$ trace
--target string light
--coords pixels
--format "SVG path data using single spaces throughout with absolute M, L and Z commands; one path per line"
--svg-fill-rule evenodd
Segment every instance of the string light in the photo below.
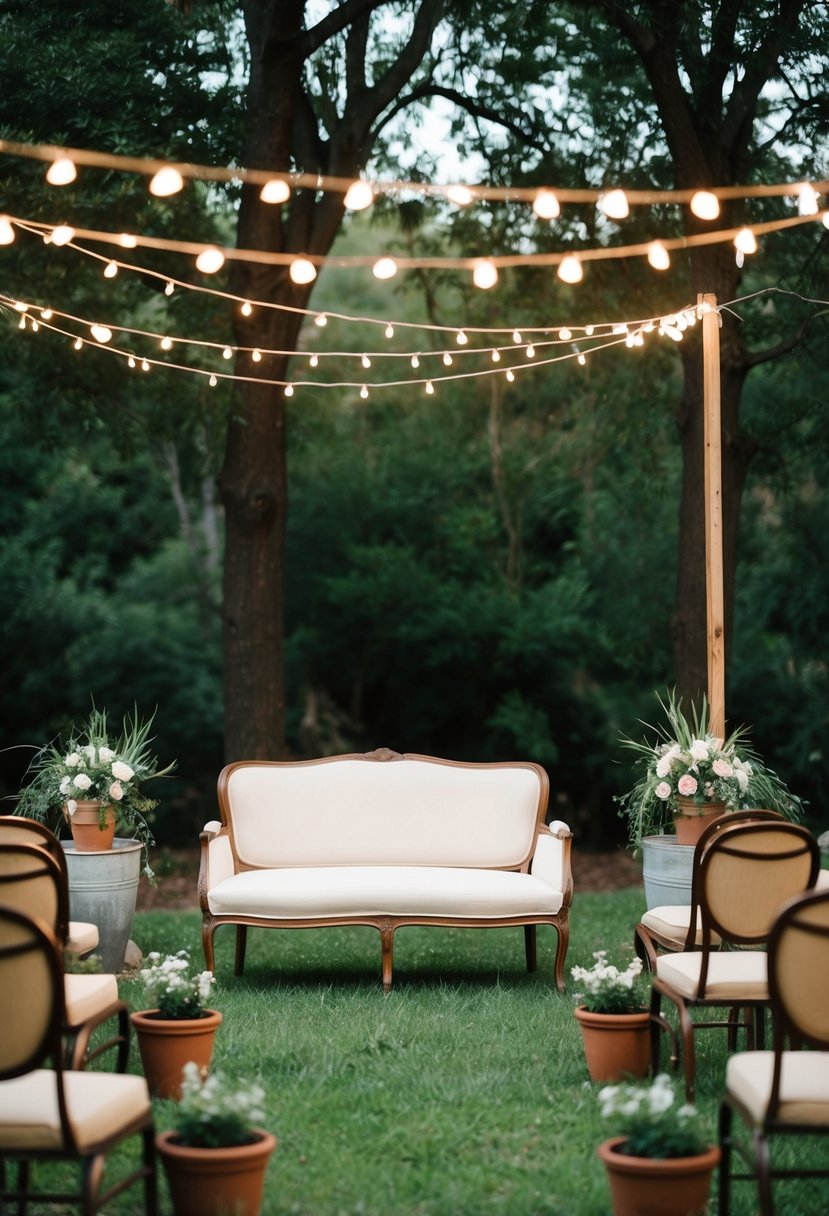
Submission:
M 212 274 L 218 272 L 224 264 L 225 260 L 225 256 L 221 250 L 213 246 L 209 246 L 202 251 L 198 256 L 196 260 L 196 268 L 201 272 L 207 274 Z
M 367 369 L 371 366 L 371 361 L 367 354 L 363 354 L 361 358 L 361 362 L 363 367 Z
M 700 190 L 694 193 L 690 201 L 690 209 L 694 215 L 703 220 L 710 221 L 718 217 L 720 209 L 719 201 L 713 192 Z
M 427 381 L 425 385 L 425 391 L 427 395 L 433 395 L 435 390 L 432 381 Z
M 168 351 L 172 348 L 173 344 L 172 339 L 168 336 L 166 336 L 161 339 L 160 346 L 162 350 Z
M 806 183 L 802 183 L 797 187 L 798 207 L 798 213 L 802 216 L 811 216 L 817 214 L 819 209 L 819 199 L 818 194 L 812 185 Z
M 253 311 L 253 307 L 250 301 L 245 300 L 240 306 L 240 311 L 243 316 L 247 317 L 251 316 Z
M 515 378 L 513 371 L 509 368 L 506 372 L 506 377 L 507 381 L 511 383 L 514 382 Z
M 501 360 L 501 354 L 497 349 L 493 349 L 491 355 L 492 362 L 496 363 Z
M 416 354 L 411 357 L 411 365 L 413 369 L 417 369 L 420 365 L 420 361 L 419 356 Z
M 173 166 L 165 166 L 157 171 L 149 182 L 148 188 L 150 193 L 158 197 L 168 197 L 182 190 L 184 183 L 182 175 Z
M 258 349 L 254 349 L 251 355 L 251 358 L 253 362 L 257 363 L 261 361 L 262 357 L 261 351 Z
M 309 361 L 309 365 L 314 368 L 318 366 L 319 360 L 317 353 L 313 353 L 310 357 Z
M 569 340 L 572 336 L 571 330 L 566 327 L 562 327 L 558 332 L 558 337 L 560 341 L 565 342 Z
M 137 239 L 134 235 L 127 233 L 121 233 L 118 238 L 118 243 L 124 248 L 135 248 L 138 243 Z
M 468 338 L 466 334 L 463 330 L 459 330 L 456 336 L 457 344 L 461 346 L 468 344 Z
M 292 397 L 294 394 L 294 389 L 293 385 L 289 383 L 285 385 L 284 392 L 284 396 L 288 398 Z
M 647 260 L 653 268 L 660 271 L 667 270 L 670 266 L 670 256 L 662 241 L 653 241 L 648 246 Z
M 118 272 L 118 266 L 116 262 L 111 260 L 106 265 L 103 272 L 104 278 L 111 279 L 117 276 Z
M 311 261 L 306 258 L 300 257 L 295 259 L 290 263 L 289 273 L 291 280 L 298 285 L 304 285 L 313 282 L 317 276 L 317 272 L 315 267 Z
M 558 277 L 564 282 L 570 284 L 575 284 L 581 281 L 583 277 L 583 271 L 580 259 L 574 255 L 566 255 L 563 259 L 558 268 Z
M 527 359 L 531 359 L 535 357 L 535 347 L 530 343 L 526 348 L 525 354 Z
M 291 191 L 287 182 L 280 179 L 272 179 L 265 182 L 261 189 L 259 197 L 264 203 L 271 204 L 280 204 L 286 202 L 290 197 Z
M 447 188 L 446 192 L 446 196 L 448 200 L 461 207 L 465 207 L 471 204 L 474 198 L 472 191 L 467 186 L 461 185 L 454 185 Z
M 326 326 L 328 322 L 327 314 L 318 314 L 315 318 L 315 323 L 318 327 L 322 328 Z
M 75 235 L 75 229 L 68 225 L 58 225 L 51 230 L 51 233 L 45 236 L 43 240 L 50 241 L 54 245 L 59 246 L 63 246 L 72 241 Z
M 165 295 L 169 297 L 173 294 L 175 289 L 175 285 L 172 281 L 168 281 L 165 286 L 164 291 Z
M 443 354 L 443 362 L 445 366 L 452 366 L 453 360 L 451 355 L 448 351 Z
M 757 243 L 753 233 L 750 228 L 744 227 L 739 231 L 734 239 L 734 244 L 736 251 L 736 262 L 739 268 L 743 266 L 745 255 L 749 255 L 757 252 Z
M 80 351 L 83 346 L 83 342 L 79 336 L 75 341 L 73 345 L 75 350 Z
M 391 339 L 394 335 L 394 328 L 390 322 L 386 327 L 384 332 L 387 339 Z
M 360 391 L 360 397 L 363 399 L 367 399 L 369 395 L 367 385 L 363 384 Z
M 629 205 L 626 193 L 620 189 L 615 189 L 599 196 L 598 206 L 608 218 L 618 220 L 625 219 L 629 214 Z
M 521 344 L 523 340 L 520 332 L 516 328 L 512 334 L 512 339 L 515 344 Z
M 108 343 L 112 337 L 112 332 L 110 328 L 106 326 L 97 324 L 93 324 L 90 328 L 91 335 L 100 343 L 104 344 Z
M 57 186 L 61 186 L 69 184 L 75 180 L 77 176 L 77 171 L 74 163 L 69 157 L 59 157 L 53 161 L 46 173 L 46 179 L 49 184 Z
M 380 280 L 386 280 L 391 278 L 397 273 L 398 267 L 394 259 L 390 257 L 382 257 L 373 264 L 372 270 L 375 277 Z
M 145 372 L 150 372 L 150 364 L 146 359 L 142 359 L 141 365 L 141 369 Z
M 233 353 L 230 347 L 225 347 L 223 350 L 222 355 L 225 360 L 231 360 Z
M 13 243 L 15 239 L 15 234 L 14 229 L 7 215 L 0 215 L 0 245 L 5 245 Z
M 374 200 L 373 188 L 367 181 L 357 180 L 350 185 L 344 196 L 344 206 L 348 209 L 354 211 L 364 210 L 370 206 Z
M 532 203 L 532 208 L 534 212 L 540 219 L 551 220 L 559 217 L 560 213 L 560 206 L 559 201 L 556 195 L 553 191 L 546 189 L 541 189 L 535 196 Z
M 216 387 L 218 382 L 217 378 L 215 374 L 211 374 L 208 382 L 210 387 Z
M 498 271 L 493 262 L 489 259 L 477 259 L 474 264 L 473 271 L 473 282 L 478 288 L 486 290 L 492 288 L 498 281 Z

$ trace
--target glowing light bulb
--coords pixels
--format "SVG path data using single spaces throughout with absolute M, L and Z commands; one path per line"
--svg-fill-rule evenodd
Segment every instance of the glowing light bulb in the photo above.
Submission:
M 745 255 L 757 252 L 757 243 L 754 234 L 750 228 L 744 226 L 737 234 L 734 239 L 734 244 L 736 251 L 737 266 L 742 267 Z
M 14 230 L 8 216 L 6 215 L 0 215 L 0 245 L 5 245 L 13 243 L 15 236 Z
M 514 374 L 510 368 L 506 372 L 506 377 L 507 381 L 511 383 L 514 382 L 515 378 Z
M 208 274 L 216 273 L 223 265 L 225 261 L 225 255 L 220 249 L 210 246 L 201 251 L 196 260 L 196 267 L 201 273 Z
M 128 359 L 128 364 L 129 368 L 134 369 L 136 365 L 136 360 L 131 354 Z
M 526 348 L 526 358 L 531 359 L 535 357 L 535 347 L 530 343 Z
M 473 200 L 474 196 L 472 192 L 468 187 L 461 185 L 454 185 L 447 189 L 446 196 L 450 201 L 461 207 L 468 206 Z
M 319 361 L 317 353 L 313 353 L 310 357 L 309 362 L 310 367 L 317 367 Z
M 318 327 L 322 328 L 327 325 L 328 321 L 326 314 L 320 314 L 315 317 L 315 323 Z
M 360 397 L 363 399 L 367 399 L 369 395 L 367 385 L 362 385 L 360 392 Z
M 264 183 L 260 192 L 260 198 L 262 202 L 269 204 L 280 204 L 285 202 L 289 199 L 291 192 L 289 185 L 286 181 L 279 179 L 271 179 Z
M 594 329 L 594 325 L 589 325 L 585 327 L 585 335 L 589 337 L 593 335 Z
M 629 213 L 629 205 L 625 192 L 620 189 L 614 189 L 602 195 L 598 198 L 598 206 L 608 218 L 620 220 L 626 218 Z
M 427 381 L 425 385 L 425 391 L 427 395 L 433 395 L 435 390 L 433 385 L 431 381 Z
M 41 311 L 41 318 L 45 321 L 51 320 L 54 314 L 52 308 L 46 308 Z
M 218 383 L 217 378 L 215 374 L 211 374 L 208 382 L 210 387 L 216 387 L 217 383 Z
M 117 276 L 119 267 L 115 261 L 110 260 L 106 265 L 103 272 L 104 277 L 111 279 Z
M 551 190 L 543 189 L 538 191 L 533 201 L 532 208 L 534 212 L 539 218 L 549 220 L 557 218 L 560 214 L 560 205 L 556 195 Z
M 657 270 L 667 270 L 670 266 L 670 257 L 668 251 L 660 241 L 653 241 L 648 245 L 647 260 L 652 267 Z
M 579 352 L 577 359 L 578 363 L 583 366 L 586 364 L 586 358 L 583 352 Z
M 416 354 L 411 357 L 411 365 L 413 369 L 417 369 L 420 365 L 420 361 L 419 356 Z
M 398 269 L 397 264 L 393 258 L 389 257 L 382 257 L 374 263 L 372 270 L 375 277 L 381 280 L 385 280 L 392 277 L 396 274 Z
M 719 201 L 715 195 L 708 191 L 697 191 L 692 197 L 689 205 L 692 213 L 701 219 L 710 221 L 717 218 L 720 210 Z
M 566 255 L 562 260 L 558 268 L 558 277 L 564 282 L 570 284 L 575 284 L 581 281 L 583 277 L 583 270 L 580 260 L 574 255 Z
M 166 296 L 170 296 L 174 293 L 175 285 L 172 281 L 168 281 L 165 286 L 164 292 Z
M 16 301 L 14 304 L 14 309 L 20 313 L 24 313 L 28 311 L 28 305 L 21 301 Z
M 293 385 L 289 383 L 285 385 L 284 392 L 284 396 L 289 398 L 293 396 L 294 392 Z
M 77 175 L 76 167 L 72 160 L 66 157 L 60 157 L 52 162 L 46 174 L 46 179 L 49 184 L 57 186 L 67 185 L 76 179 Z
M 451 354 L 448 351 L 443 354 L 443 362 L 446 367 L 451 366 L 453 362 Z
M 361 358 L 361 362 L 363 367 L 367 369 L 371 366 L 371 361 L 367 354 L 363 354 Z
M 150 372 L 150 363 L 146 359 L 142 359 L 141 366 L 141 370 L 145 372 Z
M 224 347 L 222 354 L 224 359 L 229 361 L 232 357 L 232 351 L 230 347 Z
M 798 213 L 803 216 L 818 214 L 819 206 L 818 194 L 810 184 L 806 183 L 802 183 L 797 187 L 798 205 Z
M 358 180 L 351 183 L 344 196 L 344 204 L 346 208 L 356 211 L 368 208 L 374 202 L 374 194 L 372 186 L 367 182 Z
M 121 233 L 118 239 L 119 244 L 124 248 L 135 248 L 137 245 L 137 239 L 134 235 L 127 233 Z
M 468 344 L 468 337 L 463 330 L 457 332 L 456 338 L 457 344 L 461 346 Z
M 52 229 L 49 239 L 53 245 L 60 246 L 65 245 L 72 241 L 75 235 L 75 229 L 68 225 L 59 225 Z
M 257 363 L 261 361 L 262 355 L 259 349 L 254 349 L 251 355 L 252 361 Z
M 90 332 L 97 341 L 102 344 L 108 343 L 112 337 L 112 332 L 108 327 L 98 324 L 94 324 L 90 326 Z
M 244 301 L 240 307 L 240 311 L 242 315 L 247 317 L 251 315 L 253 311 L 252 304 L 248 301 Z
M 387 339 L 391 339 L 394 335 L 394 328 L 390 322 L 386 327 L 384 332 Z
M 829 228 L 829 211 L 824 212 L 822 222 L 824 227 Z
M 291 280 L 298 285 L 304 285 L 313 282 L 317 276 L 317 271 L 313 264 L 309 259 L 300 257 L 293 260 L 290 266 L 289 272 Z
M 493 349 L 491 355 L 492 362 L 496 363 L 500 362 L 501 358 L 501 354 L 497 349 Z
M 558 336 L 561 341 L 565 341 L 569 340 L 572 336 L 570 329 L 566 327 L 562 327 L 558 332 Z
M 73 345 L 75 350 L 80 351 L 83 346 L 83 342 L 79 336 L 75 341 Z
M 19 322 L 18 328 L 25 331 L 26 325 L 26 320 L 25 315 L 22 315 Z
M 161 339 L 160 346 L 162 350 L 168 351 L 172 348 L 173 344 L 172 339 L 168 336 L 166 336 Z
M 473 266 L 473 282 L 476 287 L 484 290 L 492 288 L 498 281 L 498 271 L 493 262 L 488 259 L 477 259 Z
M 518 344 L 522 344 L 522 337 L 520 332 L 517 329 L 513 331 L 512 338 L 514 343 Z
M 171 166 L 166 166 L 156 172 L 149 184 L 148 188 L 151 194 L 158 197 L 167 197 L 180 191 L 183 187 L 184 181 L 180 173 Z

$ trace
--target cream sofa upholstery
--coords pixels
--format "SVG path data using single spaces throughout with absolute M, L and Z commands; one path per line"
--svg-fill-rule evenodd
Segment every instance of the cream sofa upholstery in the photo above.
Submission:
M 247 926 L 312 927 L 340 924 L 368 924 L 381 932 L 383 988 L 391 988 L 393 936 L 400 925 L 427 924 L 485 927 L 524 925 L 528 968 L 536 969 L 536 925 L 549 924 L 556 928 L 555 981 L 562 991 L 572 892 L 569 827 L 560 822 L 545 826 L 549 787 L 545 770 L 531 763 L 473 764 L 381 750 L 364 755 L 354 754 L 300 762 L 237 762 L 220 773 L 218 791 L 221 820 L 208 823 L 201 836 L 199 892 L 203 918 L 202 938 L 207 968 L 214 969 L 213 933 L 223 923 L 237 926 L 236 973 L 243 972 Z

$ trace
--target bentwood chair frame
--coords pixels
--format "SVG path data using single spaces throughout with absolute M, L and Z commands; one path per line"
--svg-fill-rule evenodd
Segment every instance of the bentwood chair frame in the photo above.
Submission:
M 695 856 L 693 882 L 699 903 L 701 937 L 700 948 L 658 956 L 652 983 L 651 1012 L 652 1067 L 655 1075 L 659 1070 L 661 1006 L 663 996 L 673 1004 L 677 1012 L 687 1100 L 693 1100 L 695 1076 L 694 1034 L 702 1029 L 727 1028 L 732 1046 L 739 1012 L 743 1009 L 748 1033 L 748 1047 L 762 1046 L 764 1012 L 769 1003 L 765 945 L 778 912 L 787 900 L 813 887 L 821 861 L 817 842 L 804 826 L 783 820 L 744 822 L 722 827 Z M 727 1008 L 726 1019 L 692 1020 L 691 1008 Z
M 72 1203 L 80 1206 L 83 1216 L 92 1216 L 128 1187 L 143 1180 L 145 1213 L 155 1216 L 157 1209 L 154 1133 L 151 1101 L 144 1077 L 103 1072 L 75 1072 L 65 1069 L 63 1061 L 64 986 L 60 944 L 45 922 L 0 905 L 0 1212 L 8 1202 L 20 1216 L 25 1216 L 31 1203 Z M 33 1191 L 33 1167 L 37 1162 L 76 1158 L 81 1164 L 81 1186 L 77 1192 Z M 102 1190 L 105 1156 L 114 1145 L 137 1133 L 142 1137 L 142 1163 Z M 17 1183 L 9 1186 L 11 1174 Z
M 105 1052 L 116 1048 L 116 1071 L 126 1072 L 128 1062 L 130 1026 L 128 1004 L 118 997 L 117 984 L 113 976 L 72 974 L 64 976 L 64 1008 L 66 1020 L 63 1029 L 71 1069 L 82 1068 Z M 68 922 L 68 895 L 65 872 L 53 855 L 37 845 L 0 843 L 0 904 L 44 920 L 63 949 L 63 928 Z M 94 1033 L 111 1019 L 116 1019 L 116 1027 L 108 1037 L 89 1047 Z
M 772 1168 L 768 1141 L 771 1136 L 829 1135 L 829 890 L 823 889 L 795 897 L 780 911 L 768 942 L 769 994 L 773 1023 L 773 1053 L 747 1052 L 729 1061 L 725 1093 L 720 1105 L 719 1132 L 721 1151 L 719 1198 L 719 1216 L 728 1216 L 732 1180 L 753 1179 L 757 1181 L 761 1216 L 773 1215 L 772 1182 L 774 1178 L 829 1178 L 829 1168 Z M 744 1121 L 750 1134 L 750 1147 L 732 1134 L 732 1122 L 735 1111 Z M 732 1152 L 736 1152 L 750 1172 L 732 1173 Z M 802 1045 L 816 1050 L 800 1051 Z

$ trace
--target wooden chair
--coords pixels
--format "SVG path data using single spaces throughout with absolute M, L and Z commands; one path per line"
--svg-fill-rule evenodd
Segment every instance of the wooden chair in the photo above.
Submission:
M 768 940 L 768 980 L 774 1039 L 772 1052 L 743 1052 L 728 1059 L 725 1093 L 720 1106 L 719 1135 L 721 1150 L 719 1197 L 719 1216 L 728 1216 L 732 1180 L 754 1178 L 758 1185 L 761 1216 L 773 1216 L 772 1179 L 796 1177 L 829 1179 L 829 1168 L 771 1168 L 768 1139 L 774 1136 L 829 1134 L 829 890 L 823 889 L 795 897 L 781 910 Z M 751 1135 L 750 1149 L 732 1136 L 733 1112 L 739 1113 Z M 749 1167 L 750 1173 L 731 1173 L 733 1149 Z M 804 1045 L 814 1050 L 793 1050 Z
M 646 969 L 652 972 L 656 970 L 656 961 L 659 950 L 672 952 L 698 949 L 701 944 L 701 930 L 698 898 L 693 888 L 693 875 L 698 872 L 695 866 L 692 875 L 691 905 L 660 905 L 645 912 L 636 928 L 634 938 L 634 949 Z M 781 816 L 776 812 L 760 809 L 731 812 L 718 817 L 706 827 L 695 847 L 695 858 L 700 851 L 704 851 L 710 841 L 722 828 L 731 826 L 736 823 L 771 819 L 780 820 Z M 712 944 L 719 945 L 718 936 L 712 935 Z
M 127 1069 L 130 1028 L 127 1003 L 119 999 L 116 977 L 108 974 L 65 974 L 64 979 L 64 1031 L 71 1068 L 81 1068 L 111 1048 L 117 1049 L 117 1070 L 123 1073 Z M 0 843 L 0 904 L 44 920 L 62 948 L 64 927 L 68 924 L 68 897 L 65 874 L 54 857 L 38 845 Z M 117 1029 L 105 1040 L 90 1048 L 91 1038 L 96 1029 L 113 1018 L 117 1019 Z
M 26 1213 L 31 1202 L 77 1203 L 84 1216 L 90 1216 L 139 1179 L 144 1182 L 144 1211 L 150 1216 L 157 1212 L 153 1118 L 149 1093 L 144 1076 L 65 1070 L 62 1033 L 66 1018 L 60 944 L 45 922 L 0 905 L 0 1211 L 8 1201 L 17 1213 Z M 38 1160 L 77 1159 L 81 1166 L 81 1184 L 78 1192 L 33 1191 L 33 1166 Z M 138 1133 L 144 1142 L 141 1164 L 103 1191 L 102 1187 L 105 1158 L 110 1149 L 124 1139 Z
M 52 855 L 60 868 L 67 884 L 68 880 L 65 855 L 58 839 L 46 825 L 36 820 L 21 816 L 0 816 L 0 843 L 24 843 L 37 844 Z M 66 924 L 59 927 L 59 935 L 66 950 L 81 957 L 87 956 L 97 947 L 99 939 L 98 927 L 94 923 L 68 920 Z
M 782 820 L 746 822 L 723 826 L 695 856 L 693 886 L 699 902 L 700 948 L 658 955 L 652 982 L 652 1063 L 654 1075 L 659 1072 L 661 1001 L 664 996 L 675 1005 L 678 1017 L 687 1100 L 693 1100 L 695 1072 L 694 1032 L 715 1027 L 727 1027 L 733 1042 L 737 1011 L 753 1011 L 758 1045 L 762 1045 L 762 1011 L 768 1006 L 767 955 L 763 947 L 780 908 L 787 900 L 813 886 L 819 866 L 818 844 L 805 827 Z M 724 1007 L 731 1011 L 725 1020 L 693 1021 L 689 1013 L 693 1007 Z M 750 1034 L 748 1046 L 754 1045 Z

